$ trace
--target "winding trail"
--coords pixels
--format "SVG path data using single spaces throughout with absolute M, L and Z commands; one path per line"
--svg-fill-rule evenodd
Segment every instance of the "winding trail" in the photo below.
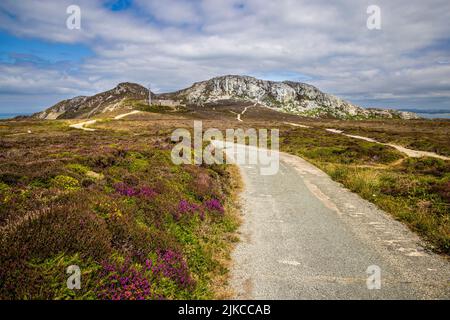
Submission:
M 389 146 L 405 154 L 410 157 L 420 158 L 421 157 L 431 157 L 438 158 L 444 160 L 450 160 L 450 158 L 448 157 L 431 152 L 416 150 L 411 149 L 394 144 L 388 143 L 383 143 L 371 138 L 365 137 L 364 136 L 345 134 L 343 131 L 334 129 L 326 129 L 326 131 L 338 134 L 341 134 L 345 136 L 366 141 L 384 145 Z
M 333 181 L 323 172 L 301 158 L 280 152 L 280 166 L 276 175 L 260 176 L 261 165 L 239 165 L 245 186 L 242 196 L 244 222 L 240 229 L 241 239 L 233 254 L 234 266 L 232 270 L 231 285 L 238 299 L 450 299 L 450 263 L 443 258 L 424 249 L 424 243 L 405 226 L 372 204 Z M 367 268 L 374 265 L 379 266 L 381 273 L 381 288 L 369 290 L 367 286 Z M 235 150 L 229 148 L 225 150 L 228 155 L 234 154 Z
M 344 133 L 344 131 L 335 129 L 327 128 L 326 131 L 336 134 L 340 134 L 345 136 L 370 142 L 384 145 L 389 146 L 405 154 L 409 157 L 413 157 L 417 158 L 424 157 L 431 157 L 440 159 L 445 160 L 450 160 L 450 157 L 448 157 L 432 152 L 423 151 L 411 149 L 399 145 L 388 143 L 383 143 L 371 138 L 357 135 L 353 135 Z M 297 127 L 308 128 L 312 127 L 304 125 L 288 122 L 283 122 L 285 124 Z
M 253 107 L 257 106 L 259 102 L 255 102 L 254 105 L 245 107 L 243 111 L 240 113 L 235 112 L 233 111 L 229 111 L 232 113 L 236 115 L 237 116 L 236 118 L 239 122 L 243 122 L 242 118 L 241 117 L 246 113 L 248 109 Z
M 70 125 L 69 127 L 86 131 L 96 131 L 96 129 L 90 128 L 86 128 L 85 126 L 94 124 L 98 121 L 96 120 L 88 120 L 90 121 L 86 121 L 79 123 Z M 142 111 L 136 110 L 130 112 L 118 115 L 114 117 L 114 120 L 119 120 L 130 115 L 136 114 L 141 112 Z
M 418 158 L 423 157 L 431 157 L 440 159 L 445 160 L 450 160 L 450 157 L 448 157 L 431 152 L 416 150 L 406 148 L 398 145 L 392 144 L 386 144 L 384 145 L 390 146 L 407 155 L 410 157 L 414 157 Z M 384 143 L 376 142 L 382 144 Z
M 91 128 L 87 128 L 84 126 L 89 125 L 96 124 L 97 120 L 88 120 L 90 121 L 85 121 L 80 123 L 69 125 L 69 127 L 86 131 L 95 131 L 96 129 Z
M 289 122 L 282 122 L 285 124 L 297 127 L 306 128 L 312 128 L 309 126 L 300 124 Z
M 128 113 L 118 115 L 114 117 L 115 120 L 119 120 L 130 115 L 137 114 L 137 113 L 141 113 L 141 111 L 137 110 L 133 110 L 135 111 L 132 111 Z

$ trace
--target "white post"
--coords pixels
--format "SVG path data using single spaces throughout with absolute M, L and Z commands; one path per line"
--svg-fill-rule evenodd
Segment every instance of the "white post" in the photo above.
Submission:
M 148 98 L 148 103 L 150 107 L 152 102 L 151 91 L 151 86 L 149 83 L 148 88 L 149 93 Z

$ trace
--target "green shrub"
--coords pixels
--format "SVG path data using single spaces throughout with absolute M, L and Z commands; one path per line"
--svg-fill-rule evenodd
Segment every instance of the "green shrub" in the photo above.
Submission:
M 9 191 L 10 191 L 10 189 L 9 185 L 6 184 L 2 182 L 0 182 L 0 193 L 5 193 Z
M 138 152 L 129 152 L 127 155 L 128 161 L 129 159 L 129 164 L 128 169 L 129 167 L 130 172 L 136 172 L 145 170 L 148 166 L 149 164 L 148 160 L 145 159 L 145 156 Z
M 83 175 L 90 171 L 90 168 L 80 164 L 74 163 L 76 164 L 69 164 L 65 167 L 68 168 L 70 170 L 75 171 L 75 172 Z
M 53 187 L 66 190 L 69 191 L 74 191 L 79 189 L 80 185 L 78 180 L 69 176 L 59 175 L 54 178 L 53 178 L 51 183 Z
M 164 113 L 172 111 L 172 108 L 168 106 L 158 105 L 153 105 L 149 106 L 148 104 L 140 104 L 136 107 L 140 110 L 145 112 L 160 113 Z
M 413 174 L 423 174 L 421 175 L 429 174 L 437 177 L 441 177 L 450 172 L 450 161 L 445 161 L 440 159 L 425 157 L 421 158 L 408 158 L 403 161 L 401 168 L 402 171 Z
M 133 159 L 130 164 L 129 167 L 129 168 L 131 172 L 135 172 L 145 170 L 148 166 L 148 161 L 143 159 Z
M 82 259 L 78 254 L 70 255 L 62 253 L 47 259 L 34 259 L 29 262 L 27 266 L 30 274 L 35 276 L 35 279 L 29 287 L 23 288 L 24 292 L 17 294 L 22 297 L 29 296 L 35 299 L 53 299 L 57 300 L 86 299 L 97 299 L 95 291 L 99 275 L 99 269 L 102 267 L 97 263 L 88 259 Z M 66 273 L 67 268 L 72 265 L 79 266 L 81 273 L 81 288 L 75 290 L 67 288 L 67 279 L 70 275 Z
M 9 192 L 11 189 L 7 184 L 0 182 L 0 204 L 8 202 L 11 197 L 10 192 Z M 0 210 L 0 217 L 2 216 L 1 211 L 3 211 L 4 210 Z M 2 209 L 4 209 L 3 207 Z

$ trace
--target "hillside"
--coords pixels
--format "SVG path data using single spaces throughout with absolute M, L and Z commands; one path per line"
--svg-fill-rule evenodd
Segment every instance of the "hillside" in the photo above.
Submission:
M 32 117 L 40 119 L 62 119 L 85 118 L 89 118 L 96 115 L 107 112 L 111 112 L 120 109 L 127 108 L 126 100 L 147 100 L 149 92 L 146 88 L 138 84 L 130 83 L 121 83 L 113 89 L 95 95 L 90 97 L 81 96 L 70 99 L 64 100 L 49 108 L 44 111 L 32 115 Z
M 242 101 L 250 101 L 257 102 L 265 106 L 279 111 L 312 117 L 329 117 L 341 119 L 345 119 L 354 118 L 358 119 L 377 118 L 392 118 L 411 119 L 419 117 L 413 113 L 393 110 L 367 109 L 357 106 L 330 94 L 324 93 L 314 86 L 304 83 L 288 81 L 278 82 L 262 80 L 247 76 L 243 76 L 227 75 L 196 83 L 190 87 L 170 94 L 162 95 L 166 97 L 178 100 L 182 100 L 187 103 L 198 104 L 202 105 L 206 103 L 230 99 L 234 99 Z
M 151 94 L 158 101 L 182 103 L 199 106 L 226 100 L 233 100 L 243 102 L 253 102 L 277 111 L 316 118 L 361 119 L 381 118 L 414 119 L 420 118 L 415 114 L 401 111 L 377 109 L 366 109 L 352 104 L 335 96 L 323 92 L 313 86 L 303 83 L 289 81 L 279 82 L 260 80 L 252 77 L 228 75 L 214 78 L 206 81 L 195 83 L 190 87 L 176 92 L 160 94 Z M 55 119 L 88 118 L 98 114 L 122 108 L 134 108 L 132 103 L 126 104 L 131 100 L 139 100 L 143 102 L 148 100 L 148 90 L 140 85 L 131 83 L 121 83 L 114 89 L 89 97 L 79 97 L 62 101 L 50 108 L 32 116 L 41 119 Z

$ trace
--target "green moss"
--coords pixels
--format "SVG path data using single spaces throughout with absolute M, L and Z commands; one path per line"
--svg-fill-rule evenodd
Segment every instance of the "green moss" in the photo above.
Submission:
M 6 184 L 2 182 L 0 182 L 0 203 L 7 203 L 11 198 L 11 188 Z
M 5 193 L 9 191 L 10 191 L 10 189 L 9 185 L 6 184 L 0 181 L 0 193 Z
M 90 171 L 90 168 L 86 166 L 76 163 L 72 164 L 69 164 L 65 167 L 68 169 L 77 172 L 75 173 L 83 174 L 83 175 Z
M 132 172 L 137 172 L 145 170 L 149 165 L 149 162 L 144 155 L 138 152 L 129 152 L 126 158 L 129 162 L 128 169 Z
M 74 191 L 79 189 L 80 185 L 78 180 L 72 177 L 63 175 L 59 175 L 52 179 L 51 184 L 54 187 L 62 189 L 69 191 Z
M 74 153 L 67 151 L 63 151 L 65 152 L 56 153 L 48 155 L 51 157 L 60 158 L 73 157 L 74 155 Z
M 46 177 L 41 177 L 34 179 L 29 185 L 30 187 L 37 188 L 48 188 L 50 187 L 51 179 L 50 179 Z
M 147 168 L 149 164 L 147 160 L 141 159 L 133 159 L 130 164 L 129 166 L 129 170 L 132 172 L 136 172 L 144 170 Z
M 173 110 L 172 108 L 168 106 L 158 105 L 150 105 L 152 106 L 146 105 L 142 105 L 138 107 L 138 109 L 145 112 L 162 113 L 169 112 Z

